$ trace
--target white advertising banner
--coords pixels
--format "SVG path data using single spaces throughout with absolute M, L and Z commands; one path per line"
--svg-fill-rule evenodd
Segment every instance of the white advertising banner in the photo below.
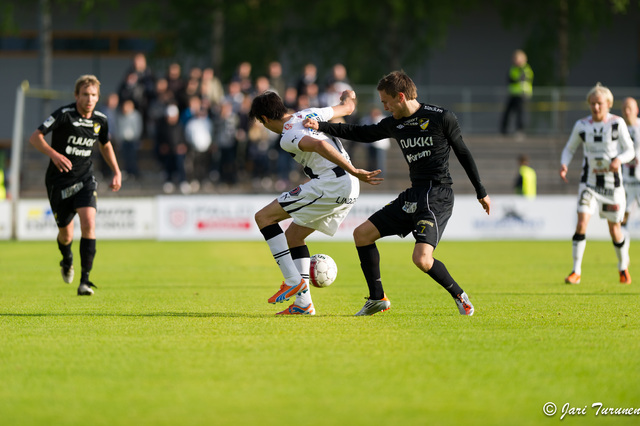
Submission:
M 157 231 L 155 200 L 151 198 L 144 199 L 130 198 L 108 198 L 99 200 L 96 221 L 96 232 L 99 239 L 155 239 Z M 21 240 L 40 240 L 55 239 L 58 232 L 48 200 L 44 199 L 27 199 L 18 201 L 17 238 Z M 74 221 L 74 235 L 78 239 L 81 235 L 79 220 L 76 214 Z
M 0 202 L 0 240 L 6 240 L 11 238 L 12 228 L 12 203 L 5 200 Z
M 474 196 L 458 196 L 455 202 L 454 212 L 444 233 L 446 240 L 521 239 L 570 240 L 575 230 L 576 218 L 576 196 L 542 196 L 532 200 L 517 196 L 492 196 L 491 215 L 487 215 Z M 244 239 L 253 240 L 262 238 L 254 220 L 254 214 L 267 204 L 274 200 L 275 196 L 253 196 L 217 195 L 213 196 L 163 196 L 158 198 L 158 238 L 165 240 L 229 240 Z M 337 232 L 333 239 L 351 241 L 353 230 L 373 213 L 395 198 L 397 194 L 363 194 L 359 199 Z M 595 216 L 589 225 L 588 239 L 610 239 L 606 221 Z M 630 222 L 630 229 L 640 235 L 640 220 Z M 323 240 L 331 238 L 316 231 L 309 239 Z M 282 223 L 283 229 L 288 225 L 287 221 Z M 400 240 L 397 236 L 388 238 Z

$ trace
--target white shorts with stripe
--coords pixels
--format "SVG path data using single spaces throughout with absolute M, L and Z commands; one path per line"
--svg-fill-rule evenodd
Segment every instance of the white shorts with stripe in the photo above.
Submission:
M 602 188 L 594 188 L 582 183 L 579 186 L 579 191 L 577 213 L 586 213 L 593 215 L 598 212 L 600 218 L 606 219 L 610 222 L 619 222 L 623 221 L 626 205 L 625 189 L 621 186 L 614 189 Z
M 329 236 L 333 236 L 355 203 L 359 195 L 359 180 L 353 176 L 339 169 L 344 174 L 338 177 L 323 177 L 312 179 L 288 192 L 282 193 L 277 199 L 282 208 L 293 218 L 293 222 L 298 225 L 320 231 Z

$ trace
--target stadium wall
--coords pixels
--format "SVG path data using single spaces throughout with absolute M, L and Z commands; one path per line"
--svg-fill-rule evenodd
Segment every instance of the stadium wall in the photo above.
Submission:
M 100 200 L 96 224 L 96 231 L 100 239 L 125 239 L 190 240 L 261 240 L 262 236 L 255 225 L 253 217 L 256 211 L 274 199 L 273 195 L 221 196 L 163 196 L 144 198 L 109 198 Z M 445 239 L 451 240 L 570 240 L 574 232 L 576 220 L 575 206 L 576 196 L 541 196 L 533 200 L 517 196 L 493 196 L 491 215 L 486 215 L 474 196 L 458 196 L 456 200 L 456 207 L 445 233 Z M 44 240 L 55 239 L 57 230 L 47 199 L 31 199 L 19 201 L 16 220 L 16 236 L 18 240 Z M 395 194 L 363 194 L 333 239 L 341 241 L 351 241 L 353 229 L 379 208 L 395 198 Z M 0 239 L 11 239 L 12 210 L 10 202 L 0 202 Z M 609 240 L 609 236 L 606 221 L 594 218 L 589 225 L 588 238 L 596 240 Z M 633 214 L 627 226 L 633 238 L 640 238 L 640 218 Z M 326 240 L 331 237 L 315 232 L 309 240 Z M 80 226 L 76 222 L 75 229 L 79 238 Z

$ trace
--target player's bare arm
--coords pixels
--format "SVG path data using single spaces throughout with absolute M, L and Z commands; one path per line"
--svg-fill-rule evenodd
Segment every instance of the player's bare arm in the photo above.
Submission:
M 374 185 L 378 185 L 385 179 L 376 177 L 381 173 L 381 170 L 369 171 L 356 168 L 350 163 L 329 143 L 325 141 L 313 138 L 309 136 L 304 136 L 297 146 L 303 151 L 308 152 L 315 152 L 328 160 L 344 169 L 347 172 L 362 181 Z
M 567 176 L 568 169 L 567 165 L 563 164 L 562 164 L 559 172 L 560 176 L 563 180 L 564 182 L 568 183 L 569 181 L 566 176 Z
M 29 142 L 40 152 L 50 157 L 51 160 L 56 168 L 61 172 L 69 172 L 72 168 L 72 162 L 65 156 L 54 150 L 46 141 L 43 134 L 40 130 L 35 130 L 29 138 Z
M 350 90 L 345 90 L 340 97 L 341 103 L 332 107 L 334 114 L 334 118 L 338 118 L 350 115 L 355 110 L 356 104 L 356 96 L 354 91 Z
M 113 175 L 111 183 L 109 186 L 114 192 L 119 190 L 121 188 L 122 178 L 121 172 L 119 168 L 111 142 L 107 142 L 106 144 L 99 144 L 99 149 L 101 154 L 105 161 L 112 171 Z

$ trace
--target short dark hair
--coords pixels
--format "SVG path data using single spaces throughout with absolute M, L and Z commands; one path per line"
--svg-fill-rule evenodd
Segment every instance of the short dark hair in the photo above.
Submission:
M 417 98 L 417 89 L 415 84 L 407 74 L 402 71 L 394 71 L 384 77 L 378 82 L 377 90 L 386 92 L 389 96 L 395 98 L 401 91 L 409 101 Z
M 287 113 L 287 109 L 279 95 L 272 91 L 267 91 L 262 94 L 255 97 L 252 102 L 251 108 L 249 112 L 249 117 L 252 119 L 256 119 L 262 123 L 261 117 L 264 116 L 272 120 L 277 120 L 282 118 Z

